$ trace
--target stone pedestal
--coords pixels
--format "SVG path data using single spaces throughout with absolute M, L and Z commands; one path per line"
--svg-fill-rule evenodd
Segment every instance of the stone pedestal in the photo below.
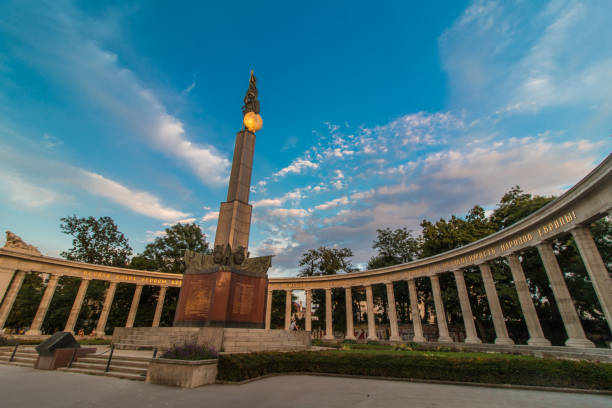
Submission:
M 266 297 L 268 280 L 266 272 L 270 265 L 270 257 L 256 258 L 247 258 L 240 266 L 231 262 L 227 265 L 214 264 L 213 256 L 187 251 L 186 256 L 187 271 L 184 277 L 177 307 L 174 326 L 181 327 L 205 327 L 209 326 L 247 328 L 265 328 Z

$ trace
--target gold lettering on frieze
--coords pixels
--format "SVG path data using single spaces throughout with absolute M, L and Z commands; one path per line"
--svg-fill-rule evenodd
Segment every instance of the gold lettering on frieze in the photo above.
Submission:
M 562 226 L 566 224 L 570 223 L 576 220 L 576 215 L 574 210 L 569 212 L 542 226 L 537 229 L 538 236 L 541 237 L 554 231 L 558 229 Z

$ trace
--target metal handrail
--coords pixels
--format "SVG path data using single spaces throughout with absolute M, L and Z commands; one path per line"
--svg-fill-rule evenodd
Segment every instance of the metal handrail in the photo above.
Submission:
M 107 361 L 106 368 L 105 367 L 105 372 L 107 372 L 110 370 L 110 366 L 113 355 L 114 350 L 115 346 L 113 345 L 111 345 L 109 357 Z
M 10 362 L 12 362 L 14 359 L 16 353 L 19 346 L 19 343 L 17 343 L 14 348 L 10 358 L 9 361 Z

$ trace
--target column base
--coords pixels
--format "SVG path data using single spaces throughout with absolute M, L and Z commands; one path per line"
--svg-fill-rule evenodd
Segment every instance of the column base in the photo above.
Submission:
M 538 337 L 539 338 L 530 338 L 527 342 L 528 345 L 531 346 L 545 347 L 549 347 L 551 346 L 551 342 L 545 338 L 541 337 L 542 338 Z
M 368 341 L 379 341 L 380 339 L 376 336 L 369 336 L 365 339 Z
M 591 341 L 586 338 L 570 338 L 565 342 L 565 346 L 569 347 L 582 348 L 595 348 L 595 345 Z
M 390 342 L 401 342 L 403 341 L 401 337 L 397 336 L 391 336 L 389 339 Z
M 27 336 L 38 336 L 42 335 L 42 332 L 39 330 L 29 330 L 24 333 Z
M 482 344 L 482 340 L 476 337 L 477 338 L 466 338 L 464 342 L 467 344 Z
M 421 336 L 417 337 L 418 336 L 414 336 L 412 340 L 414 342 L 427 342 L 427 339 L 425 337 Z
M 509 338 L 496 338 L 494 342 L 494 344 L 501 345 L 513 345 L 515 344 L 513 340 Z
M 344 340 L 352 340 L 356 341 L 357 340 L 355 336 L 353 335 L 351 336 L 346 336 L 345 335 Z
M 324 340 L 335 340 L 335 337 L 332 335 L 325 335 L 321 338 Z
M 453 343 L 453 339 L 447 336 L 442 336 L 438 338 L 437 341 L 443 343 Z

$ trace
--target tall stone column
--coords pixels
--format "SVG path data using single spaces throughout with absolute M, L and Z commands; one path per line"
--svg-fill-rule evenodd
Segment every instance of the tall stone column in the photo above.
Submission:
M 353 313 L 352 289 L 349 285 L 349 287 L 345 287 L 346 311 L 346 328 L 347 326 L 345 338 L 347 340 L 357 340 L 354 334 Z
M 79 288 L 72 306 L 69 317 L 67 321 L 65 326 L 64 331 L 74 333 L 74 328 L 77 322 L 78 317 L 80 313 L 84 299 L 85 298 L 90 279 L 86 278 L 82 278 L 80 283 Z
M 130 309 L 126 323 L 125 327 L 129 328 L 133 327 L 138 308 L 142 291 L 143 285 L 136 285 Z
M 517 254 L 513 253 L 506 257 L 510 267 L 522 310 L 530 337 L 527 344 L 534 346 L 549 346 L 551 345 L 550 341 L 545 338 L 537 314 L 526 280 L 523 269 Z
M 465 343 L 472 344 L 479 344 L 483 342 L 478 338 L 469 299 L 464 277 L 464 272 L 462 269 L 453 271 L 457 287 L 459 300 L 466 333 Z
M 305 292 L 306 301 L 305 320 L 305 331 L 309 331 L 308 332 L 312 331 L 312 290 L 310 289 L 306 289 Z
M 567 287 L 566 283 L 550 242 L 541 242 L 537 247 L 547 275 L 568 336 L 565 345 L 569 347 L 586 347 L 591 348 L 595 346 L 586 336 Z
M 411 313 L 412 320 L 413 324 L 414 335 L 413 342 L 425 342 L 427 341 L 423 335 L 422 325 L 419 308 L 418 307 L 418 299 L 416 290 L 415 279 L 408 279 L 408 283 Z
M 285 323 L 285 330 L 289 330 L 290 326 L 291 319 L 292 299 L 292 291 L 288 289 L 287 288 L 286 292 Z
M 19 270 L 15 274 L 8 290 L 0 307 L 0 331 L 3 329 L 14 303 L 18 293 L 22 285 L 25 275 L 24 271 Z
M 98 321 L 95 333 L 96 337 L 101 337 L 105 336 L 105 328 L 110 310 L 114 297 L 117 285 L 117 282 L 110 282 L 110 284 L 106 291 L 105 298 L 102 311 Z
M 478 264 L 482 276 L 486 294 L 491 312 L 496 334 L 495 344 L 508 345 L 513 345 L 514 341 L 509 338 L 498 296 L 496 290 L 494 281 L 491 272 L 490 267 L 488 263 L 484 263 L 479 265 Z
M 332 301 L 332 288 L 325 288 L 325 306 L 326 312 L 325 316 L 326 322 L 326 327 L 325 334 L 323 339 L 330 340 L 334 339 L 333 330 L 333 324 Z
M 152 325 L 152 327 L 159 327 L 165 299 L 165 296 L 167 291 L 167 287 L 165 286 L 161 286 L 160 289 L 157 301 L 156 308 Z
M 270 331 L 271 327 L 271 318 L 272 304 L 273 290 L 269 289 L 267 291 L 266 309 L 265 322 L 265 329 Z
M 389 340 L 398 342 L 402 340 L 399 334 L 397 317 L 396 306 L 392 282 L 385 282 L 389 308 L 389 317 L 391 333 Z
M 376 330 L 374 309 L 372 288 L 370 284 L 365 287 L 366 291 L 367 314 L 368 318 L 367 321 L 368 329 L 368 333 L 367 340 L 378 340 Z
M 430 276 L 430 277 L 436 312 L 436 319 L 439 331 L 439 335 L 438 342 L 453 342 L 449 335 L 447 321 L 443 302 L 441 296 L 441 291 L 439 283 L 439 277 L 435 275 Z
M 51 275 L 49 279 L 42 298 L 35 316 L 29 330 L 24 334 L 29 335 L 40 335 L 41 333 L 40 329 L 43 323 L 45 317 L 48 311 L 57 283 L 59 279 L 59 275 Z
M 612 330 L 612 280 L 609 275 L 594 241 L 591 233 L 588 227 L 580 226 L 571 231 L 584 263 L 603 311 L 606 317 L 610 330 Z

